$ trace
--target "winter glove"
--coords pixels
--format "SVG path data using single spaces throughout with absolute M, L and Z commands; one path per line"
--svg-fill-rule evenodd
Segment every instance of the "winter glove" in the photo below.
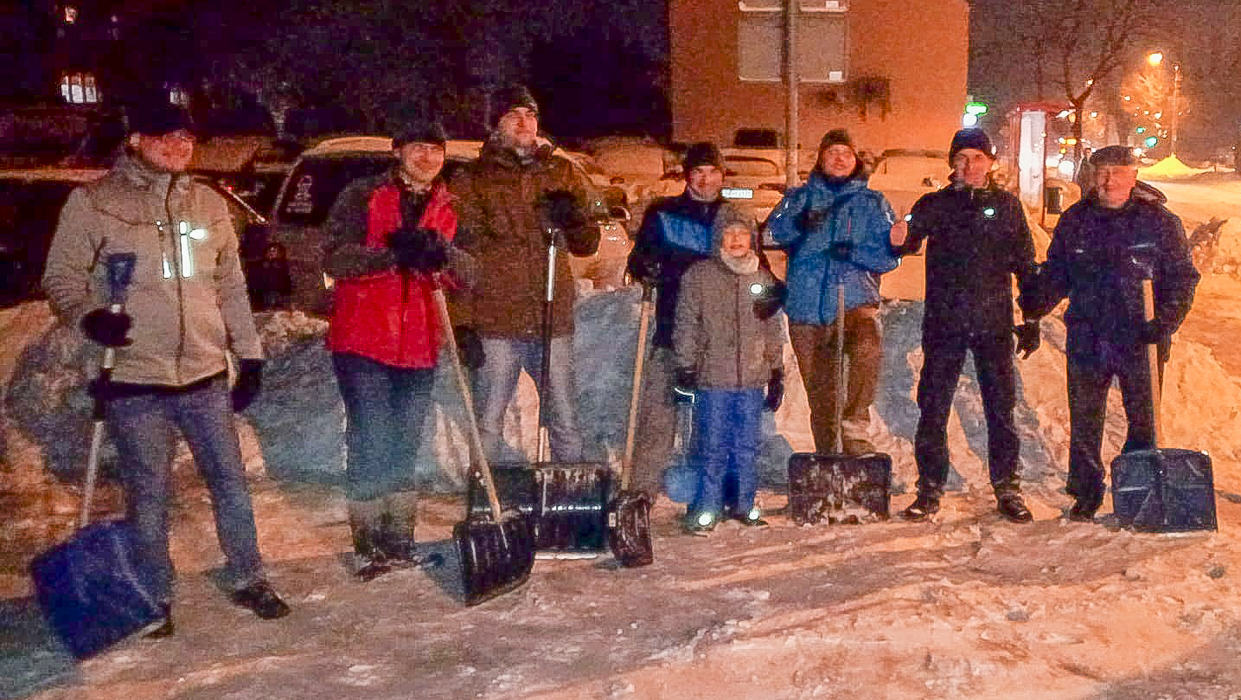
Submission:
M 1143 323 L 1140 327 L 1139 337 L 1142 344 L 1147 345 L 1153 344 L 1158 345 L 1164 343 L 1168 338 L 1169 334 L 1166 329 L 1158 319 L 1154 319 Z
M 764 409 L 768 411 L 775 412 L 780 406 L 782 402 L 784 394 L 784 372 L 780 369 L 774 369 L 771 373 L 766 389 L 766 393 L 764 403 Z
M 1013 328 L 1017 340 L 1015 351 L 1019 353 L 1024 353 L 1021 359 L 1026 359 L 1041 346 L 1041 332 L 1038 320 L 1027 320 L 1022 324 Z
M 545 227 L 562 231 L 567 231 L 585 226 L 586 221 L 578 205 L 577 200 L 573 193 L 567 190 L 561 189 L 545 192 L 539 202 L 539 207 Z
M 466 369 L 477 370 L 485 364 L 486 357 L 480 335 L 470 326 L 457 326 L 453 330 L 461 363 Z
M 761 290 L 755 296 L 753 307 L 755 316 L 761 320 L 767 320 L 776 314 L 785 304 L 787 297 L 787 285 L 776 279 L 772 284 L 761 286 Z
M 435 272 L 443 269 L 448 264 L 447 245 L 436 231 L 424 228 L 400 228 L 389 236 L 388 244 L 393 252 L 397 266 L 403 270 L 421 272 Z
M 81 320 L 81 327 L 88 338 L 101 345 L 113 348 L 123 347 L 131 344 L 132 340 L 126 337 L 132 323 L 131 317 L 123 312 L 114 312 L 106 308 L 97 308 L 87 313 Z
M 803 233 L 809 233 L 818 230 L 828 218 L 829 214 L 829 209 L 825 208 L 812 208 L 804 210 L 798 214 L 794 222 L 797 228 Z
M 831 258 L 836 261 L 845 262 L 851 260 L 854 247 L 854 243 L 850 241 L 836 241 L 830 247 L 828 253 Z
M 694 395 L 698 388 L 698 380 L 697 373 L 691 369 L 679 369 L 675 372 L 673 388 L 673 399 L 675 403 L 681 404 L 692 403 L 694 399 Z
M 640 281 L 647 283 L 654 283 L 658 281 L 662 273 L 662 265 L 660 261 L 652 257 L 644 256 L 634 256 L 629 259 L 628 268 L 629 273 Z
M 235 412 L 241 412 L 250 406 L 260 393 L 262 380 L 263 359 L 241 359 L 236 383 L 231 392 L 232 407 Z

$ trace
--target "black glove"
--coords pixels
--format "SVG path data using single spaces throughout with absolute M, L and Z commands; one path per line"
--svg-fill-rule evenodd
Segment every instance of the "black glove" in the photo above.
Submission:
M 767 384 L 764 405 L 765 410 L 775 412 L 781 404 L 784 396 L 784 372 L 780 369 L 774 369 L 771 373 L 769 380 Z
M 1169 334 L 1164 326 L 1156 319 L 1142 323 L 1140 327 L 1139 337 L 1142 344 L 1147 345 L 1153 344 L 1158 345 L 1164 343 L 1168 338 Z
M 836 241 L 830 247 L 828 253 L 830 257 L 834 260 L 843 262 L 851 260 L 854 247 L 854 243 L 850 241 Z
M 453 329 L 460 361 L 464 367 L 471 370 L 477 370 L 485 364 L 486 357 L 482 342 L 481 337 L 471 326 L 458 326 Z
M 539 203 L 539 207 L 546 227 L 566 231 L 578 228 L 584 225 L 586 221 L 577 203 L 577 199 L 573 193 L 567 190 L 560 189 L 548 191 L 544 193 Z
M 97 308 L 87 313 L 81 320 L 81 327 L 88 338 L 101 345 L 113 348 L 123 347 L 131 344 L 132 340 L 126 337 L 132 323 L 131 317 L 123 312 L 114 312 L 106 308 Z
M 424 228 L 401 228 L 391 234 L 388 241 L 389 246 L 393 252 L 397 266 L 405 270 L 421 272 L 435 272 L 443 269 L 447 264 L 448 260 L 446 243 L 436 231 Z
M 242 412 L 251 405 L 261 391 L 263 360 L 259 359 L 241 359 L 236 383 L 231 392 L 232 407 L 235 412 Z
M 797 228 L 803 233 L 809 233 L 818 230 L 827 219 L 829 215 L 829 209 L 823 208 L 812 208 L 804 210 L 798 214 L 794 222 Z
M 648 256 L 635 256 L 630 258 L 628 265 L 628 270 L 631 275 L 641 281 L 649 283 L 653 283 L 658 281 L 662 273 L 662 265 L 658 259 Z
M 1013 331 L 1017 339 L 1015 351 L 1020 353 L 1024 353 L 1022 357 L 1026 359 L 1041 346 L 1041 332 L 1038 320 L 1028 320 L 1018 326 L 1014 326 Z
M 698 388 L 698 379 L 696 371 L 689 369 L 679 369 L 675 372 L 672 397 L 675 403 L 683 404 L 686 403 L 692 403 L 694 399 L 694 395 Z
M 764 285 L 759 293 L 755 295 L 753 307 L 754 313 L 759 320 L 766 320 L 775 315 L 784 305 L 787 299 L 787 285 L 776 279 L 772 284 Z

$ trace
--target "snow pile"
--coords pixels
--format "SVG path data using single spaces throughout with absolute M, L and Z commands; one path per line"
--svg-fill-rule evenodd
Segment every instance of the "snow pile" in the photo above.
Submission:
M 1186 178 L 1210 171 L 1210 169 L 1190 167 L 1174 156 L 1168 156 L 1151 166 L 1139 168 L 1139 175 L 1140 179 L 1171 180 Z

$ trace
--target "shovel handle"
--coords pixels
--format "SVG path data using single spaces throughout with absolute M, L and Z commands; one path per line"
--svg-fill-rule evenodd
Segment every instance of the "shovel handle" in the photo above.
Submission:
M 838 454 L 843 452 L 843 428 L 842 424 L 844 405 L 847 395 L 844 345 L 845 325 L 845 294 L 843 284 L 838 284 L 836 288 L 835 348 L 835 355 L 838 366 L 837 389 L 835 412 L 835 443 L 834 448 Z
M 649 324 L 653 306 L 653 285 L 644 285 L 640 311 L 635 362 L 632 382 L 631 397 L 627 419 L 626 437 L 622 461 L 621 482 L 621 490 L 628 490 L 630 485 L 633 458 L 635 450 L 637 417 L 641 392 Z
M 502 507 L 487 458 L 484 451 L 474 407 L 473 399 L 467 378 L 461 363 L 444 292 L 438 287 L 431 293 L 448 350 L 450 362 L 460 389 L 467 417 L 467 422 L 471 449 L 479 467 L 482 480 L 495 521 L 499 523 L 501 519 Z
M 1151 386 L 1152 414 L 1152 424 L 1154 443 L 1153 447 L 1159 447 L 1161 434 L 1160 424 L 1161 390 L 1159 378 L 1158 346 L 1154 343 L 1149 343 L 1146 350 Z M 1141 283 L 1145 322 L 1150 323 L 1155 317 L 1153 283 L 1151 279 L 1143 279 Z

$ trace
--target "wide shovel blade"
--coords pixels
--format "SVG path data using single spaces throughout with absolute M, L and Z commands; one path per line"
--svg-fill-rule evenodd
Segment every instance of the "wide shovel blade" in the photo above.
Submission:
M 529 578 L 534 561 L 533 527 L 528 517 L 514 511 L 506 511 L 497 523 L 489 515 L 472 515 L 454 526 L 453 536 L 460 558 L 466 606 L 473 606 L 518 588 Z
M 649 519 L 651 500 L 645 492 L 636 490 L 627 490 L 619 493 L 609 506 L 610 548 L 617 560 L 625 567 L 638 567 L 653 564 L 653 547 Z

